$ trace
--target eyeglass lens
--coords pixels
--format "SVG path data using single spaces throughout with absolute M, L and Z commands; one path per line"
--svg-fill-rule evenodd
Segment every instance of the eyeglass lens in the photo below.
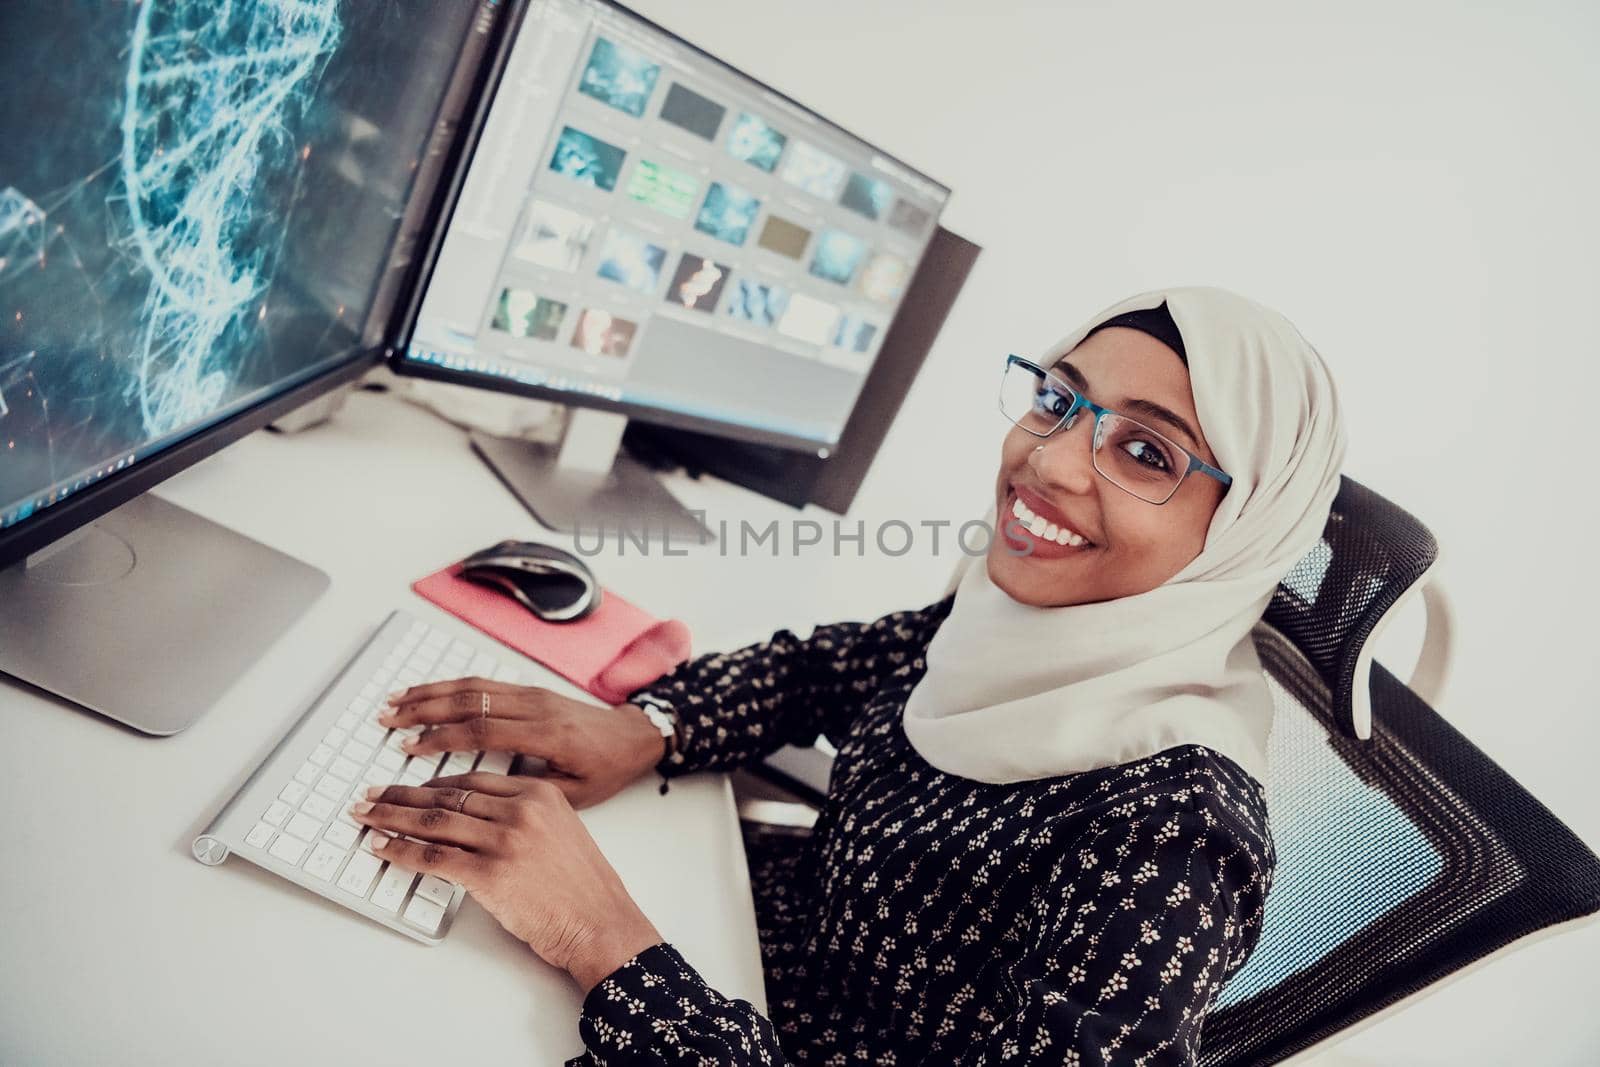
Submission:
M 1112 482 L 1135 496 L 1153 503 L 1162 503 L 1173 494 L 1188 467 L 1188 455 L 1165 437 L 1141 423 L 1112 413 L 1101 419 L 1092 458 L 1096 469 Z M 1042 437 L 1052 432 L 1075 401 L 1075 390 L 1054 375 L 1041 375 L 1020 364 L 1011 363 L 1004 374 L 1000 400 L 1003 413 L 1021 427 Z M 1074 416 L 1074 422 L 1088 413 L 1084 409 Z

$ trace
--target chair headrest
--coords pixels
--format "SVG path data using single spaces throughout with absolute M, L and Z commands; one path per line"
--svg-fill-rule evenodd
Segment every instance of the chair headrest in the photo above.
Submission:
M 1330 689 L 1336 719 L 1351 736 L 1368 736 L 1366 693 L 1357 690 L 1366 686 L 1371 644 L 1391 610 L 1416 587 L 1438 558 L 1438 544 L 1432 533 L 1414 516 L 1346 475 L 1332 506 L 1322 541 L 1285 576 L 1263 615 L 1263 621 L 1288 639 L 1316 670 Z

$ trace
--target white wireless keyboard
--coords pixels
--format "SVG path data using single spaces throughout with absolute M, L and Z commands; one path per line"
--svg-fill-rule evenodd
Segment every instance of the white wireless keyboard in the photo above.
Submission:
M 436 945 L 445 936 L 465 892 L 457 885 L 383 861 L 369 850 L 368 831 L 349 816 L 349 808 L 371 785 L 418 785 L 434 777 L 477 771 L 508 773 L 514 760 L 510 754 L 465 752 L 409 758 L 399 744 L 421 729 L 392 730 L 375 722 L 389 692 L 427 682 L 477 675 L 524 685 L 527 679 L 506 650 L 491 652 L 397 610 L 243 785 L 191 848 L 201 863 L 217 866 L 233 853 L 363 915 L 424 942 Z

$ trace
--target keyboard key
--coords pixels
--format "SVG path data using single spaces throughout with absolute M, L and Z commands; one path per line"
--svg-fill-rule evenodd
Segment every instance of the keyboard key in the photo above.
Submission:
M 335 750 L 340 749 L 346 742 L 348 738 L 347 732 L 343 728 L 335 727 L 329 730 L 323 739 L 323 743 Z
M 438 753 L 419 756 L 413 756 L 407 763 L 403 773 L 407 774 L 414 773 L 425 774 L 429 779 L 437 775 L 437 770 L 442 758 Z
M 498 666 L 498 661 L 492 656 L 487 653 L 480 652 L 474 656 L 467 670 L 468 675 L 487 678 L 491 677 Z
M 431 935 L 436 934 L 444 914 L 444 907 L 418 895 L 413 897 L 404 914 L 405 921 Z
M 354 740 L 346 744 L 343 750 L 343 755 L 357 764 L 364 765 L 371 760 L 374 751 L 370 746 Z
M 309 792 L 306 786 L 297 781 L 290 781 L 279 794 L 279 799 L 291 807 L 297 807 Z
M 273 825 L 263 821 L 256 824 L 246 837 L 246 843 L 256 848 L 265 848 L 275 831 Z
M 469 661 L 476 651 L 471 644 L 461 640 L 456 640 L 450 647 L 446 656 L 450 659 L 459 659 L 465 662 Z
M 281 800 L 274 800 L 262 817 L 262 820 L 275 827 L 281 827 L 293 809 L 290 805 Z
M 422 641 L 422 647 L 442 651 L 451 641 L 450 635 L 445 631 L 435 629 L 425 635 Z
M 376 763 L 369 767 L 363 776 L 363 782 L 371 786 L 381 786 L 386 787 L 394 783 L 398 779 L 398 774 L 395 770 L 387 769 Z
M 448 905 L 454 893 L 455 885 L 434 875 L 423 875 L 416 889 L 416 897 L 432 902 L 442 908 Z
M 355 741 L 364 745 L 376 747 L 381 745 L 387 733 L 386 729 L 369 722 L 364 722 L 355 729 L 353 734 Z
M 292 866 L 298 866 L 308 847 L 306 843 L 286 834 L 280 834 L 273 842 L 268 851 L 270 855 Z
M 416 877 L 416 872 L 390 864 L 381 876 L 370 900 L 374 905 L 388 912 L 395 913 L 399 911 L 400 906 Z
M 474 752 L 454 752 L 449 754 L 443 765 L 441 776 L 448 776 L 466 773 L 471 770 L 478 754 Z
M 316 787 L 316 792 L 331 801 L 336 802 L 343 800 L 350 788 L 350 783 L 327 773 L 318 781 Z
M 377 754 L 375 766 L 398 773 L 407 761 L 405 755 L 387 746 Z
M 514 754 L 505 752 L 485 752 L 477 767 L 477 771 L 485 773 L 508 774 L 514 761 Z
M 320 822 L 325 822 L 334 814 L 338 806 L 335 802 L 318 792 L 314 792 L 302 802 L 301 811 Z
M 370 854 L 358 851 L 350 859 L 336 884 L 342 890 L 359 898 L 365 898 L 370 890 L 374 879 L 383 864 L 381 860 Z
M 308 843 L 316 840 L 321 830 L 321 822 L 303 813 L 296 813 L 288 822 L 284 829 L 285 833 Z
M 332 879 L 346 853 L 344 849 L 339 848 L 326 840 L 315 846 L 304 867 L 307 874 L 317 879 L 327 881 Z
M 396 676 L 395 683 L 397 689 L 407 689 L 421 684 L 423 677 L 422 673 L 408 666 Z
M 363 766 L 341 756 L 335 758 L 331 763 L 328 770 L 329 774 L 344 781 L 352 783 L 358 779 Z
M 324 744 L 318 744 L 309 757 L 309 761 L 319 767 L 326 767 L 333 756 L 333 749 Z
M 310 785 L 315 782 L 320 771 L 316 764 L 307 761 L 296 771 L 295 780 L 306 785 Z
M 329 841 L 342 849 L 347 850 L 354 845 L 359 835 L 359 831 L 355 828 L 354 824 L 336 820 L 324 833 L 324 840 Z
M 372 710 L 373 704 L 383 696 L 378 685 L 370 681 L 359 692 L 357 699 L 365 708 L 360 711 L 363 715 Z M 354 702 L 351 706 L 351 710 L 357 710 Z
M 340 715 L 336 721 L 336 725 L 340 730 L 349 731 L 353 729 L 362 721 L 361 715 L 351 709 Z
M 431 771 L 408 771 L 402 774 L 398 780 L 398 784 L 410 787 L 418 787 L 422 785 L 433 777 Z

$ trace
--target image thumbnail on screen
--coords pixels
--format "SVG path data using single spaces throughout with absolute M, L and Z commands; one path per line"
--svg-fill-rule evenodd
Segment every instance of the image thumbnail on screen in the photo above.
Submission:
M 578 90 L 634 117 L 639 117 L 644 113 L 660 73 L 660 67 L 640 52 L 602 37 L 597 39 L 581 76 Z

